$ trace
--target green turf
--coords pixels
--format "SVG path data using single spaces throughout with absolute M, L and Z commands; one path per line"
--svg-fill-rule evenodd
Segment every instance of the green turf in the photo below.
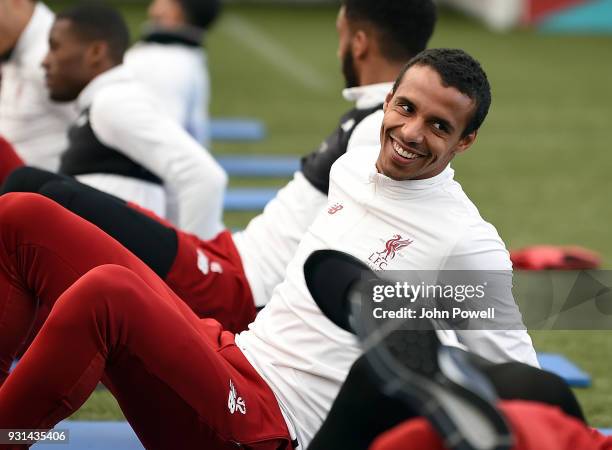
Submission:
M 612 214 L 608 196 L 612 193 L 612 178 L 608 173 L 612 163 L 612 149 L 608 138 L 612 115 L 612 60 L 609 56 L 612 38 L 539 35 L 532 31 L 517 31 L 502 35 L 494 34 L 465 18 L 445 11 L 441 17 L 432 46 L 462 47 L 478 57 L 489 74 L 493 88 L 492 110 L 475 146 L 454 163 L 458 178 L 485 218 L 494 223 L 510 248 L 540 243 L 585 245 L 602 253 L 606 267 L 612 266 L 612 239 L 609 232 Z M 313 149 L 334 126 L 340 114 L 351 106 L 340 98 L 342 82 L 336 57 L 335 8 L 298 8 L 262 6 L 232 6 L 210 35 L 207 42 L 213 89 L 212 112 L 214 116 L 237 116 L 258 118 L 266 123 L 270 134 L 263 142 L 242 144 L 215 143 L 213 152 L 301 154 Z M 612 427 L 612 378 L 609 373 L 609 358 L 612 354 L 612 334 L 599 332 L 533 332 L 537 349 L 563 352 L 594 375 L 594 388 L 579 391 L 579 397 L 592 424 Z M 247 47 L 235 25 L 245 21 L 291 53 L 301 63 L 312 68 L 324 81 L 324 87 L 315 91 L 306 87 Z M 108 418 L 107 395 L 97 392 L 79 418 Z M 144 10 L 137 6 L 123 6 L 134 31 L 144 16 Z M 252 214 L 226 214 L 227 226 L 242 227 Z M 236 185 L 245 185 L 246 181 L 232 181 Z

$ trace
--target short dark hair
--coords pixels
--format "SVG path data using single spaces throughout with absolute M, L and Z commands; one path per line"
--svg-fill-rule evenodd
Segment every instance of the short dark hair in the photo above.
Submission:
M 123 62 L 123 57 L 130 43 L 130 37 L 129 30 L 121 14 L 116 10 L 106 5 L 98 3 L 88 3 L 71 7 L 57 14 L 56 20 L 64 19 L 70 21 L 80 37 L 87 41 L 101 40 L 108 44 L 110 55 L 114 62 L 119 63 Z
M 221 0 L 179 0 L 189 24 L 205 30 L 208 29 L 217 18 L 221 10 Z
M 410 60 L 403 68 L 395 82 L 391 92 L 395 93 L 408 69 L 413 66 L 418 65 L 431 67 L 439 74 L 444 86 L 449 87 L 454 87 L 474 101 L 476 105 L 475 111 L 462 136 L 466 136 L 479 129 L 487 115 L 491 102 L 491 94 L 490 85 L 486 74 L 478 61 L 462 50 L 457 49 L 438 48 L 423 51 Z
M 436 8 L 433 0 L 342 0 L 348 22 L 364 22 L 373 25 L 379 34 L 379 41 L 382 55 L 386 58 L 393 61 L 406 61 L 425 49 L 433 33 L 437 17 Z

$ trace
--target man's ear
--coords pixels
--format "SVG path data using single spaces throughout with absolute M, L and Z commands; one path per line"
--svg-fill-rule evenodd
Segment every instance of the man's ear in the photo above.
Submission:
M 383 112 L 386 112 L 388 107 L 388 105 L 391 101 L 393 97 L 394 94 L 392 90 L 387 93 L 383 106 Z
M 478 133 L 478 130 L 476 130 L 461 138 L 458 143 L 455 149 L 454 153 L 456 154 L 461 153 L 469 149 L 475 141 Z
M 86 53 L 87 62 L 93 65 L 96 65 L 105 60 L 109 57 L 109 51 L 108 44 L 104 41 L 93 41 L 89 46 Z
M 369 50 L 370 44 L 369 38 L 367 33 L 362 29 L 358 29 L 353 35 L 351 39 L 351 46 L 353 58 L 357 60 L 361 60 L 365 58 Z

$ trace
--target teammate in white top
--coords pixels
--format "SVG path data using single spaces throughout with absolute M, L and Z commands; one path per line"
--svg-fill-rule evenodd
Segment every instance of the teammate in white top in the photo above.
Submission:
M 223 170 L 207 152 L 173 120 L 163 112 L 155 101 L 121 64 L 129 38 L 125 23 L 117 12 L 101 6 L 88 5 L 71 9 L 58 15 L 50 34 L 50 49 L 43 63 L 51 98 L 57 101 L 77 101 L 80 115 L 69 133 L 69 147 L 62 157 L 61 172 L 77 177 L 80 181 L 140 205 L 165 216 L 165 191 L 178 202 L 177 214 L 168 217 L 180 227 L 203 238 L 211 238 L 223 229 L 221 221 L 223 195 L 227 178 Z
M 0 0 L 0 116 L 0 131 L 16 148 L 19 154 L 27 165 L 57 172 L 60 163 L 59 158 L 67 146 L 67 131 L 76 118 L 77 112 L 72 103 L 58 103 L 50 100 L 41 63 L 48 50 L 48 35 L 54 20 L 54 14 L 43 3 L 30 0 Z M 210 90 L 206 58 L 200 46 L 204 33 L 219 14 L 220 6 L 219 0 L 193 1 L 154 0 L 149 7 L 149 15 L 153 25 L 139 42 L 126 53 L 126 61 L 136 78 L 145 83 L 163 104 L 163 109 L 180 124 L 199 142 L 209 146 L 209 126 L 208 109 Z
M 76 118 L 76 111 L 71 103 L 57 103 L 50 100 L 44 80 L 44 72 L 40 64 L 48 50 L 48 34 L 54 19 L 53 13 L 42 3 L 29 0 L 0 0 L 0 134 L 15 146 L 18 153 L 26 164 L 55 172 L 59 166 L 59 158 L 67 145 L 66 132 L 70 123 Z
M 165 110 L 199 142 L 206 146 L 210 144 L 209 116 L 208 111 L 210 99 L 210 82 L 205 51 L 200 47 L 205 34 L 220 13 L 220 0 L 153 0 L 149 6 L 148 13 L 150 21 L 140 41 L 130 48 L 125 57 L 125 63 L 135 76 L 154 92 L 163 103 Z

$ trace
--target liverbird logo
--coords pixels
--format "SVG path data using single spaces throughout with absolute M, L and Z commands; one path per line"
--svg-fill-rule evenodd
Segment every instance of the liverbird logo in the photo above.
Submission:
M 396 234 L 393 238 L 387 241 L 384 250 L 376 254 L 381 255 L 384 260 L 393 259 L 398 251 L 403 248 L 411 244 L 414 241 L 407 239 L 403 241 L 401 235 Z
M 368 259 L 372 263 L 371 265 L 377 270 L 381 270 L 385 269 L 389 261 L 394 259 L 397 253 L 402 249 L 413 243 L 415 241 L 408 239 L 403 239 L 401 235 L 395 234 L 392 239 L 388 240 L 385 245 L 385 249 L 379 252 L 372 253 Z

